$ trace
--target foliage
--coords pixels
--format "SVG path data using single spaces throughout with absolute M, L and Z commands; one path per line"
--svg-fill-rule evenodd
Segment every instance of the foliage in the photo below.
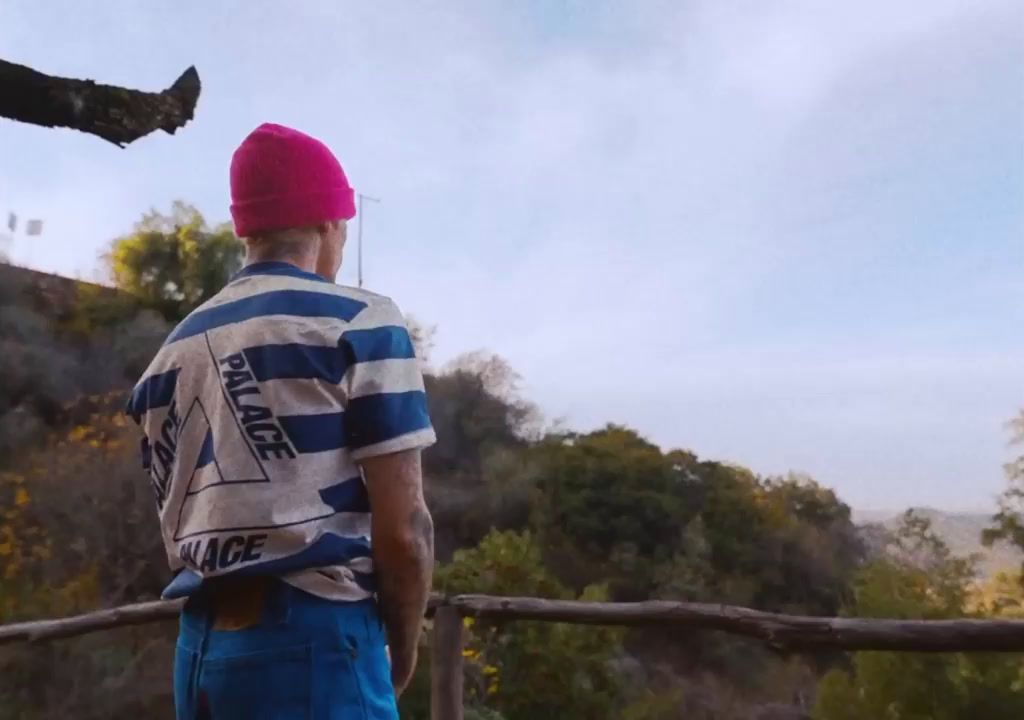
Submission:
M 979 589 L 972 584 L 973 562 L 952 556 L 923 518 L 909 514 L 898 533 L 876 539 L 877 553 L 870 557 L 844 503 L 831 491 L 805 476 L 763 477 L 737 465 L 703 460 L 687 450 L 664 450 L 627 427 L 611 425 L 590 433 L 541 432 L 540 414 L 519 392 L 517 375 L 502 358 L 483 352 L 465 354 L 437 371 L 428 365 L 433 329 L 412 323 L 439 442 L 424 457 L 426 488 L 437 532 L 439 590 L 569 598 L 636 600 L 652 597 L 738 604 L 806 614 L 903 617 L 1024 616 L 1024 590 L 1016 577 L 999 577 Z M 152 213 L 132 235 L 115 243 L 108 258 L 123 293 L 48 277 L 0 284 L 0 509 L 0 622 L 61 614 L 153 597 L 166 579 L 166 567 L 148 487 L 137 465 L 137 437 L 120 416 L 121 397 L 109 392 L 133 383 L 174 321 L 219 287 L 239 259 L 239 245 L 227 230 L 208 228 L 196 211 L 178 203 L 167 218 Z M 467 622 L 467 717 L 479 720 L 566 718 L 646 720 L 802 717 L 817 685 L 817 718 L 998 719 L 1022 713 L 1020 660 L 1003 656 L 927 656 L 861 652 L 850 657 L 780 658 L 746 641 L 660 628 L 628 631 L 542 623 L 493 623 Z M 0 651 L 0 720 L 49 717 L 124 718 L 169 716 L 168 677 L 174 627 L 131 628 L 52 645 Z M 412 685 L 400 703 L 402 718 L 425 720 L 429 715 L 429 634 Z M 1000 536 L 1024 543 L 1013 501 L 1024 505 L 1023 459 L 1012 463 Z
M 643 696 L 624 708 L 621 720 L 677 720 L 680 716 L 680 708 L 683 703 L 683 693 L 677 689 L 659 693 L 651 691 L 646 691 Z
M 980 615 L 1024 619 L 1024 577 L 1020 574 L 999 573 L 987 582 L 976 589 L 971 598 L 972 608 Z
M 168 216 L 154 211 L 144 216 L 130 235 L 116 239 L 105 257 L 112 277 L 118 288 L 136 298 L 143 306 L 157 311 L 168 321 L 178 321 L 224 286 L 231 276 L 241 268 L 243 247 L 228 224 L 211 228 L 195 208 L 179 201 L 174 203 Z
M 438 474 L 480 478 L 487 454 L 503 448 L 523 448 L 529 422 L 535 411 L 533 407 L 519 398 L 516 386 L 516 377 L 505 361 L 495 356 L 473 353 L 456 359 L 441 373 L 428 375 L 426 381 L 432 422 L 444 443 L 430 454 L 429 470 Z
M 505 717 L 499 712 L 478 704 L 472 704 L 465 708 L 464 720 L 505 720 Z
M 43 447 L 28 453 L 0 476 L 0 622 L 66 615 L 158 596 L 167 574 L 151 493 L 138 474 L 137 437 L 121 413 L 123 394 L 83 400 L 70 413 L 80 421 L 69 430 L 55 433 Z M 0 651 L 0 719 L 65 717 L 100 718 L 160 717 L 169 700 L 166 674 L 173 648 L 173 627 L 136 628 L 59 643 Z
M 435 342 L 435 338 L 437 330 L 436 326 L 426 325 L 411 315 L 407 315 L 405 319 L 414 348 L 416 356 L 419 360 L 424 368 L 429 369 L 430 361 Z
M 151 493 L 138 476 L 138 447 L 136 432 L 121 412 L 124 395 L 115 394 L 82 402 L 75 412 L 83 422 L 56 436 L 0 476 L 0 557 L 4 558 L 3 585 L 0 591 L 0 622 L 40 615 L 63 615 L 86 610 L 101 602 L 120 603 L 158 595 L 167 575 Z
M 0 466 L 11 463 L 50 429 L 63 429 L 72 419 L 68 412 L 82 396 L 101 394 L 130 385 L 139 376 L 168 331 L 168 325 L 160 318 L 106 288 L 15 268 L 3 268 L 0 297 L 0 375 L 5 379 L 0 386 Z
M 430 720 L 431 706 L 431 663 L 429 642 L 431 638 L 428 632 L 421 639 L 417 666 L 412 679 L 399 701 L 398 705 L 400 718 L 404 720 Z
M 550 436 L 535 451 L 538 466 L 533 521 L 543 535 L 548 560 L 560 578 L 577 587 L 600 580 L 609 582 L 615 599 L 639 601 L 655 594 L 692 600 L 714 599 L 782 611 L 795 608 L 805 612 L 832 614 L 843 603 L 850 574 L 860 561 L 862 549 L 848 509 L 831 491 L 804 477 L 761 479 L 742 467 L 700 461 L 691 453 L 677 450 L 666 453 L 631 430 L 612 425 L 591 434 Z
M 528 720 L 539 717 L 580 718 L 604 717 L 618 701 L 619 688 L 608 662 L 619 649 L 620 633 L 614 630 L 559 624 L 528 622 L 505 624 L 466 619 L 467 695 L 470 701 L 496 710 L 509 720 Z M 439 569 L 437 576 L 439 588 L 448 593 L 477 592 L 500 595 L 517 594 L 543 597 L 568 598 L 573 594 L 544 569 L 540 548 L 531 533 L 491 532 L 475 549 L 458 551 L 452 563 Z M 605 597 L 604 589 L 597 586 L 585 589 L 580 599 L 597 600 Z
M 608 555 L 624 539 L 634 545 L 638 554 L 649 555 L 658 552 L 665 537 L 672 534 L 674 520 L 681 516 L 682 508 L 673 486 L 681 479 L 657 447 L 625 428 L 610 426 L 604 430 L 586 435 L 550 439 L 543 448 L 544 456 L 538 487 L 545 500 L 540 507 L 542 525 L 551 529 L 560 528 L 585 552 L 597 556 Z
M 687 523 L 694 510 L 693 504 L 684 502 L 689 478 L 660 449 L 626 428 L 611 426 L 591 434 L 548 437 L 537 450 L 539 464 L 533 522 L 541 531 L 550 561 L 559 575 L 578 588 L 607 577 L 615 599 L 641 599 L 650 593 L 655 566 L 668 560 L 678 545 L 681 526 Z
M 820 485 L 808 477 L 790 476 L 783 479 L 770 479 L 762 483 L 761 490 L 757 495 L 765 531 L 757 575 L 761 577 L 759 589 L 753 601 L 756 606 L 769 609 L 825 615 L 834 615 L 847 598 L 849 579 L 862 560 L 863 548 L 848 506 L 840 501 L 833 491 Z
M 441 373 L 428 373 L 425 378 L 431 417 L 439 441 L 423 455 L 427 498 L 434 516 L 437 531 L 436 546 L 438 557 L 446 561 L 457 548 L 474 546 L 491 528 L 522 529 L 528 523 L 530 497 L 533 488 L 532 463 L 528 439 L 537 415 L 533 406 L 519 398 L 514 373 L 501 358 L 474 352 L 456 359 Z
M 1004 471 L 1007 481 L 1007 486 L 1000 498 L 998 513 L 993 517 L 993 526 L 983 533 L 983 541 L 989 546 L 1002 539 L 1024 550 L 1024 454 L 1019 454 L 1004 466 Z M 1010 421 L 1011 441 L 1012 445 L 1018 447 L 1024 445 L 1024 410 L 1017 417 Z
M 833 670 L 821 681 L 814 717 L 823 720 L 850 720 L 871 717 L 899 720 L 952 720 L 1018 718 L 1024 711 L 1024 668 L 1019 657 L 978 654 L 907 654 L 867 652 L 854 654 L 851 671 Z M 929 520 L 908 513 L 886 557 L 876 560 L 861 571 L 855 585 L 855 599 L 848 612 L 855 617 L 878 617 L 940 619 L 973 615 L 970 604 L 973 561 L 952 556 L 939 538 L 931 530 Z

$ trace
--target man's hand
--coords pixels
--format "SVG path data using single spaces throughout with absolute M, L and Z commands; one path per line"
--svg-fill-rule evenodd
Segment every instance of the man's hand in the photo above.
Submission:
M 395 693 L 396 698 L 400 697 L 410 683 L 416 668 L 418 657 L 418 652 L 414 649 L 410 655 L 405 655 L 398 659 L 400 664 L 395 665 L 395 658 L 392 659 L 391 672 L 391 678 Z
M 411 667 L 400 668 L 396 668 L 393 662 L 389 646 L 386 650 L 393 685 L 395 689 L 396 697 L 401 695 L 404 690 L 407 686 L 411 678 L 414 673 L 418 658 L 418 653 L 412 659 Z
M 388 637 L 392 680 L 397 696 L 406 688 L 415 669 L 418 644 L 429 595 L 433 568 L 433 523 L 423 497 L 420 450 L 411 450 L 364 460 L 362 466 L 369 496 L 372 515 L 371 533 L 375 569 L 378 580 L 381 613 Z

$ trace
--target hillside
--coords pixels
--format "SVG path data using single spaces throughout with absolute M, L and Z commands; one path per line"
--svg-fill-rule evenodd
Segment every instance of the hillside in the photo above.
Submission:
M 140 306 L 134 298 L 107 287 L 0 263 L 0 375 L 4 380 L 0 387 L 0 468 L 19 455 L 11 451 L 42 441 L 48 433 L 81 419 L 75 408 L 84 400 L 131 387 L 169 330 L 167 323 L 155 313 Z
M 730 604 L 813 616 L 959 616 L 963 608 L 945 602 L 918 570 L 892 558 L 879 575 L 865 575 L 861 538 L 882 550 L 900 514 L 862 515 L 859 529 L 836 493 L 805 476 L 765 477 L 739 465 L 703 460 L 693 452 L 659 447 L 628 427 L 612 423 L 593 432 L 540 432 L 540 410 L 518 393 L 515 372 L 502 358 L 480 351 L 465 354 L 441 369 L 424 363 L 428 403 L 438 442 L 423 455 L 424 488 L 434 521 L 436 556 L 435 588 L 442 592 L 626 601 L 661 599 Z M 0 468 L 0 622 L 52 617 L 156 597 L 169 578 L 151 491 L 139 466 L 137 429 L 122 416 L 120 395 L 138 376 L 176 318 L 152 309 L 162 301 L 17 268 L 0 266 Z M 483 622 L 466 627 L 468 717 L 659 720 L 808 718 L 816 694 L 836 693 L 834 681 L 867 684 L 832 656 L 785 657 L 738 639 L 660 628 L 623 631 L 530 624 L 495 626 Z M 0 651 L 0 719 L 66 717 L 70 708 L 88 708 L 87 718 L 169 718 L 167 675 L 174 653 L 173 626 L 132 628 L 55 645 Z M 937 530 L 959 554 L 983 550 L 977 540 L 988 516 L 929 512 Z M 429 668 L 422 664 L 401 703 L 402 718 L 429 718 Z M 1004 676 L 969 666 L 941 674 L 991 693 Z M 1015 552 L 987 550 L 983 573 L 1018 562 Z M 892 581 L 920 591 L 918 596 L 892 591 Z M 69 688 L 53 678 L 87 678 Z M 880 717 L 879 712 L 824 717 Z
M 1024 554 L 1019 549 L 1001 543 L 987 549 L 981 542 L 981 534 L 991 523 L 991 514 L 976 512 L 949 512 L 926 508 L 914 508 L 918 513 L 930 519 L 935 530 L 955 555 L 964 556 L 975 554 L 981 556 L 978 565 L 980 577 L 989 578 L 1001 571 L 1018 569 L 1024 561 Z M 894 530 L 899 526 L 903 513 L 895 511 L 859 511 L 854 513 L 854 520 L 861 526 L 880 525 L 887 530 Z

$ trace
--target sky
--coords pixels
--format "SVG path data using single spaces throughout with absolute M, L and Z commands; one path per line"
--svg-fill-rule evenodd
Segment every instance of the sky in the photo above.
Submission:
M 88 279 L 101 277 L 100 253 L 150 209 L 167 210 L 176 198 L 195 204 L 212 223 L 228 219 L 227 169 L 233 148 L 260 122 L 291 124 L 332 146 L 358 191 L 382 198 L 363 213 L 367 287 L 394 297 L 406 312 L 436 327 L 435 365 L 477 348 L 499 353 L 521 374 L 523 392 L 554 422 L 585 431 L 613 422 L 631 426 L 659 444 L 750 467 L 759 474 L 808 473 L 862 510 L 924 505 L 947 509 L 989 509 L 1004 484 L 1001 465 L 1013 456 L 1005 423 L 1024 406 L 1024 4 L 1017 0 L 839 0 L 816 2 L 746 0 L 321 2 L 5 2 L 0 5 L 0 56 L 45 72 L 152 90 L 162 89 L 194 63 L 204 85 L 194 121 L 175 135 L 153 134 L 121 150 L 90 135 L 0 121 L 0 212 L 45 220 L 43 237 L 16 237 L 10 253 L 15 263 Z M 354 283 L 352 251 L 339 280 Z

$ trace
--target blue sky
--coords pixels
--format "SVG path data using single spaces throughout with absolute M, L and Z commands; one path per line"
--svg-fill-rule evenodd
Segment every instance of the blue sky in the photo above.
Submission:
M 211 221 L 227 219 L 227 165 L 236 143 L 263 120 L 294 125 L 329 142 L 359 189 L 385 201 L 366 210 L 367 285 L 395 297 L 406 311 L 438 327 L 436 362 L 482 347 L 504 355 L 523 376 L 525 392 L 552 418 L 585 430 L 612 420 L 632 425 L 659 443 L 750 466 L 759 473 L 808 472 L 863 509 L 925 504 L 946 508 L 987 508 L 1003 483 L 1000 465 L 1010 457 L 1004 423 L 1024 405 L 1024 245 L 1024 5 L 1015 0 L 602 2 L 344 2 L 92 3 L 7 1 L 0 6 L 2 56 L 50 72 L 149 89 L 163 88 L 192 63 L 205 83 L 195 121 L 174 137 L 154 134 L 122 151 L 91 136 L 0 122 L 0 209 L 46 220 L 43 238 L 16 240 L 14 261 L 55 272 L 95 277 L 101 250 L 150 208 L 166 209 L 176 197 L 195 203 Z

